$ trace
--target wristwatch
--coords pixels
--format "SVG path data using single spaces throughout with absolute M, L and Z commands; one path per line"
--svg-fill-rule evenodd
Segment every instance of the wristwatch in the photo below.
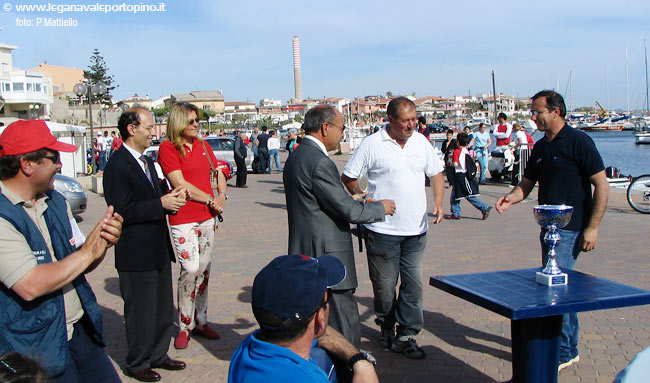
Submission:
M 218 194 L 222 194 L 224 195 L 226 200 L 228 200 L 228 195 L 224 192 L 218 192 Z
M 362 351 L 357 354 L 353 356 L 348 360 L 347 364 L 348 370 L 352 371 L 355 363 L 362 360 L 365 360 L 369 362 L 373 365 L 376 365 L 377 362 L 375 357 L 371 354 L 367 352 L 363 351 Z

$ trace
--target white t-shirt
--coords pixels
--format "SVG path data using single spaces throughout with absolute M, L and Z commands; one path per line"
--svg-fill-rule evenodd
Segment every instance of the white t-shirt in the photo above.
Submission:
M 280 149 L 280 140 L 276 137 L 271 137 L 268 139 L 267 146 L 269 150 Z
M 515 132 L 513 141 L 512 141 L 515 147 L 519 145 L 525 145 L 528 143 L 526 135 L 524 131 L 522 130 L 518 130 L 520 131 Z
M 386 216 L 385 221 L 364 225 L 374 232 L 391 235 L 418 235 L 428 231 L 427 212 L 427 204 L 424 175 L 433 176 L 443 171 L 445 167 L 436 154 L 431 144 L 422 134 L 413 134 L 407 141 L 403 148 L 394 140 L 390 138 L 385 128 L 365 138 L 345 166 L 343 172 L 347 177 L 357 179 L 367 172 L 369 188 L 369 196 L 375 200 L 389 199 L 395 201 L 396 209 L 394 216 Z

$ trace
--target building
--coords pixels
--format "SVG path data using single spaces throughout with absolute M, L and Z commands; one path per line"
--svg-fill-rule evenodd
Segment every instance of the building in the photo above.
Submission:
M 516 98 L 512 96 L 502 95 L 504 94 L 498 94 L 496 100 L 496 113 L 504 113 L 508 116 L 512 116 L 515 112 L 516 102 Z M 494 108 L 495 102 L 494 98 L 490 96 L 485 98 L 481 101 L 482 105 L 482 109 L 488 111 L 490 115 L 495 115 L 495 110 Z
M 118 101 L 118 105 L 126 105 L 129 107 L 140 107 L 148 110 L 152 110 L 153 104 L 152 106 L 154 100 L 150 99 L 148 95 L 143 97 L 139 96 L 137 93 L 125 99 L 119 102 Z
M 225 110 L 224 96 L 221 90 L 214 90 L 212 91 L 194 91 L 187 93 L 173 93 L 168 100 L 165 100 L 165 106 L 170 108 L 173 103 L 184 101 L 195 105 L 198 109 L 210 110 L 218 114 L 223 114 Z
M 84 71 L 81 69 L 61 66 L 51 65 L 46 62 L 28 70 L 31 71 L 40 72 L 52 79 L 52 90 L 53 94 L 57 94 L 61 92 L 72 92 L 75 84 L 83 82 L 84 78 L 83 75 Z
M 345 110 L 344 109 L 347 104 L 351 101 L 345 98 L 337 97 L 328 97 L 330 98 L 325 98 L 321 100 L 322 103 L 333 107 L 343 114 Z
M 32 119 L 37 118 L 50 120 L 50 106 L 53 101 L 53 95 L 52 82 L 51 78 L 42 72 L 29 70 L 23 70 L 13 67 L 12 52 L 19 47 L 6 44 L 0 44 L 0 118 L 8 122 L 17 119 Z
M 242 102 L 224 102 L 224 116 L 226 121 L 231 121 L 236 120 L 240 118 L 246 121 L 246 120 L 255 121 L 258 115 L 256 106 L 254 103 Z

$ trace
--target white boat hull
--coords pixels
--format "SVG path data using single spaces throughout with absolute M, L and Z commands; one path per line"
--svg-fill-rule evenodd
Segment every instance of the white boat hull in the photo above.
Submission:
M 636 133 L 635 136 L 635 143 L 638 144 L 650 144 L 650 133 Z

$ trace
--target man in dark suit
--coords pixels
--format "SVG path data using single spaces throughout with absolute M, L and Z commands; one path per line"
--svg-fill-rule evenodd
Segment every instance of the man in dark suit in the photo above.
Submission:
M 170 261 L 175 261 L 164 214 L 179 210 L 186 202 L 187 190 L 178 188 L 163 196 L 153 161 L 142 153 L 151 143 L 151 131 L 154 125 L 152 113 L 140 108 L 127 109 L 120 117 L 118 127 L 124 142 L 120 149 L 112 156 L 106 167 L 103 179 L 104 193 L 107 203 L 124 217 L 123 235 L 115 247 L 115 262 L 119 277 L 120 289 L 124 302 L 124 313 L 128 347 L 126 374 L 140 381 L 153 382 L 160 380 L 160 375 L 151 368 L 182 370 L 186 363 L 168 358 L 167 351 L 174 331 L 173 318 L 173 298 Z
M 334 255 L 343 262 L 347 271 L 346 277 L 342 283 L 336 286 L 330 301 L 330 324 L 358 348 L 360 344 L 360 326 L 357 304 L 353 294 L 357 284 L 353 245 L 349 223 L 370 223 L 384 220 L 385 215 L 392 215 L 396 209 L 393 200 L 383 200 L 375 202 L 371 200 L 361 201 L 364 195 L 351 196 L 344 190 L 337 167 L 328 157 L 328 152 L 336 148 L 343 134 L 345 128 L 342 115 L 335 109 L 326 105 L 320 105 L 313 108 L 306 114 L 304 123 L 305 137 L 286 162 L 283 177 L 287 205 L 289 229 L 289 254 L 302 254 L 316 258 L 323 254 Z

